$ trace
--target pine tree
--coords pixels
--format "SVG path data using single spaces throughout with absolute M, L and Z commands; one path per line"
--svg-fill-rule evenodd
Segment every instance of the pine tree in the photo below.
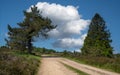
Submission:
M 18 46 L 13 46 L 11 47 L 15 47 L 19 46 L 18 43 L 19 41 L 20 47 L 22 44 L 26 49 L 27 47 L 28 53 L 30 53 L 31 55 L 32 51 L 32 47 L 33 49 L 32 42 L 36 41 L 33 39 L 36 37 L 42 36 L 46 38 L 48 37 L 48 34 L 47 33 L 51 30 L 55 28 L 57 26 L 55 26 L 51 24 L 51 20 L 47 18 L 43 18 L 41 15 L 41 14 L 38 10 L 36 6 L 32 6 L 34 7 L 31 7 L 31 12 L 24 11 L 24 15 L 25 17 L 23 22 L 18 23 L 19 27 L 17 28 L 11 28 L 9 25 L 8 27 L 10 35 L 10 39 L 9 42 L 14 40 L 14 43 Z M 9 44 L 12 45 L 12 43 Z M 17 45 L 16 43 L 17 41 Z M 17 37 L 19 38 L 16 38 Z
M 7 41 L 7 46 L 11 48 L 11 49 L 24 50 L 26 45 L 25 46 L 26 42 L 24 38 L 22 38 L 24 37 L 23 30 L 20 28 L 12 28 L 9 24 L 8 27 L 9 32 L 8 33 L 9 37 L 8 38 L 10 39 L 5 39 L 6 43 Z M 21 37 L 21 36 L 22 36 L 22 37 Z
M 97 56 L 101 56 L 112 57 L 113 53 L 112 54 L 113 49 L 110 44 L 112 41 L 110 38 L 110 33 L 108 29 L 107 31 L 107 28 L 105 24 L 105 22 L 101 16 L 97 13 L 96 13 L 94 17 L 92 19 L 91 24 L 90 22 L 88 33 L 86 38 L 85 38 L 83 47 L 81 49 L 83 55 L 88 55 Z

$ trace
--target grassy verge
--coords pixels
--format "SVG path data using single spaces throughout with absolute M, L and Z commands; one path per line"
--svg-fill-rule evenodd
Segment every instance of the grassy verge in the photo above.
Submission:
M 3 50 L 0 50 L 0 75 L 35 75 L 37 72 L 39 65 L 40 61 L 40 57 L 32 55 L 26 53 L 22 53 L 18 51 Z
M 73 71 L 76 73 L 78 74 L 76 75 L 90 75 L 77 69 L 70 66 L 66 64 L 62 63 L 64 66 Z
M 72 57 L 68 56 L 70 57 L 64 57 L 74 61 L 76 61 L 76 62 L 85 64 L 93 66 L 99 68 L 103 69 L 114 72 L 120 73 L 120 59 L 116 58 L 111 58 L 113 59 L 101 57 L 97 58 L 99 57 L 81 57 L 83 56 L 79 57 Z

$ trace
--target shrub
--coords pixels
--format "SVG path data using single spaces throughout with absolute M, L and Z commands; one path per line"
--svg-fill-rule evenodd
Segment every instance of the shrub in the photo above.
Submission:
M 32 55 L 22 54 L 19 55 L 19 52 L 17 55 L 16 52 L 7 50 L 2 51 L 4 50 L 0 51 L 0 75 L 35 75 L 36 71 L 37 73 L 37 69 L 38 67 L 40 62 L 38 58 L 37 60 L 37 57 Z

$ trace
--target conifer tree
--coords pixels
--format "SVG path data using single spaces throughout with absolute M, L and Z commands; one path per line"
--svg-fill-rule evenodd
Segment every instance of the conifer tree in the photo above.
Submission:
M 32 47 L 33 49 L 32 42 L 34 42 L 34 38 L 37 37 L 42 36 L 46 38 L 48 37 L 48 34 L 46 34 L 57 26 L 51 24 L 51 20 L 47 18 L 42 17 L 40 11 L 39 12 L 36 6 L 32 6 L 34 7 L 31 7 L 31 12 L 24 11 L 24 15 L 25 17 L 23 22 L 18 23 L 19 27 L 17 28 L 10 28 L 10 26 L 8 26 L 9 32 L 10 33 L 12 33 L 13 35 L 10 34 L 10 40 L 8 41 L 15 40 L 14 43 L 19 42 L 20 42 L 19 44 L 23 45 L 26 49 L 27 47 L 28 53 L 30 53 L 31 55 L 32 51 Z M 19 37 L 19 39 L 15 38 L 18 37 Z M 24 44 L 21 43 L 25 42 L 24 43 Z M 18 46 L 17 43 L 16 45 Z M 15 47 L 14 45 L 13 47 Z M 20 39 L 22 40 L 19 40 Z
M 7 41 L 7 46 L 11 48 L 11 49 L 24 50 L 25 50 L 25 48 L 26 44 L 25 46 L 26 42 L 24 37 L 23 30 L 20 28 L 12 28 L 9 24 L 8 27 L 9 32 L 8 33 L 9 37 L 8 38 L 10 39 L 5 39 L 6 43 Z M 21 38 L 21 36 L 22 36 L 22 37 Z
M 88 33 L 86 38 L 85 38 L 83 47 L 81 49 L 83 55 L 99 56 L 101 56 L 112 57 L 113 53 L 113 51 L 112 53 L 113 49 L 110 44 L 112 41 L 110 38 L 110 33 L 108 29 L 107 31 L 107 28 L 105 24 L 105 22 L 101 16 L 97 13 L 96 13 L 94 17 L 92 19 L 91 24 L 90 22 Z

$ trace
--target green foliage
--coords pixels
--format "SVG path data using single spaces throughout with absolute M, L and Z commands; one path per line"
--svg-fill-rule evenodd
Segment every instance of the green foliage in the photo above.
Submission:
M 116 72 L 120 73 L 120 56 L 116 56 L 115 54 L 115 58 L 101 57 L 85 56 L 84 56 L 81 54 L 77 55 L 73 53 L 68 54 L 70 55 L 64 56 L 65 57 L 69 59 L 73 60 L 80 63 L 91 65 L 99 68 L 106 69 L 107 70 Z
M 67 50 L 64 50 L 63 52 L 63 56 L 67 56 L 69 54 Z
M 40 62 L 40 57 L 35 56 L 27 54 L 24 53 L 24 54 L 20 52 L 16 51 L 12 51 L 6 48 L 2 48 L 2 50 L 0 47 L 0 75 L 35 75 L 37 72 Z
M 10 47 L 10 48 L 16 50 L 14 49 L 21 50 L 25 50 L 26 46 L 26 38 L 24 38 L 25 36 L 24 32 L 22 28 L 12 28 L 9 24 L 8 26 L 8 30 L 9 30 L 8 34 L 9 36 L 9 40 L 7 39 L 4 40 L 7 42 L 7 46 Z
M 86 73 L 77 69 L 70 66 L 66 64 L 63 63 L 61 63 L 69 69 L 77 73 L 77 75 L 90 75 Z
M 20 27 L 16 28 L 12 28 L 9 24 L 8 27 L 9 33 L 8 31 L 9 38 L 8 40 L 6 39 L 7 44 L 10 48 L 15 49 L 25 50 L 27 49 L 29 54 L 30 53 L 31 53 L 33 49 L 32 42 L 34 42 L 36 37 L 40 37 L 41 36 L 47 38 L 48 36 L 48 32 L 55 28 L 57 26 L 55 26 L 51 24 L 51 20 L 47 18 L 42 17 L 40 12 L 38 11 L 36 6 L 32 6 L 34 7 L 31 7 L 31 12 L 24 11 L 24 15 L 25 17 L 23 22 L 18 23 L 18 26 Z
M 56 51 L 52 49 L 42 48 L 40 48 L 34 47 L 33 53 L 34 52 L 40 55 L 43 54 L 51 54 L 56 53 Z
M 112 57 L 113 55 L 112 50 L 113 52 L 113 49 L 110 44 L 112 41 L 110 38 L 110 34 L 109 30 L 105 29 L 107 28 L 105 24 L 105 22 L 102 17 L 98 14 L 94 14 L 96 15 L 92 18 L 91 24 L 90 22 L 88 33 L 86 38 L 85 38 L 83 47 L 81 49 L 83 55 L 98 56 Z
M 65 57 L 63 56 L 68 57 L 75 56 L 76 57 L 82 55 L 78 52 L 73 51 L 75 52 L 71 52 L 69 51 L 65 50 L 62 52 L 58 54 L 62 56 Z

